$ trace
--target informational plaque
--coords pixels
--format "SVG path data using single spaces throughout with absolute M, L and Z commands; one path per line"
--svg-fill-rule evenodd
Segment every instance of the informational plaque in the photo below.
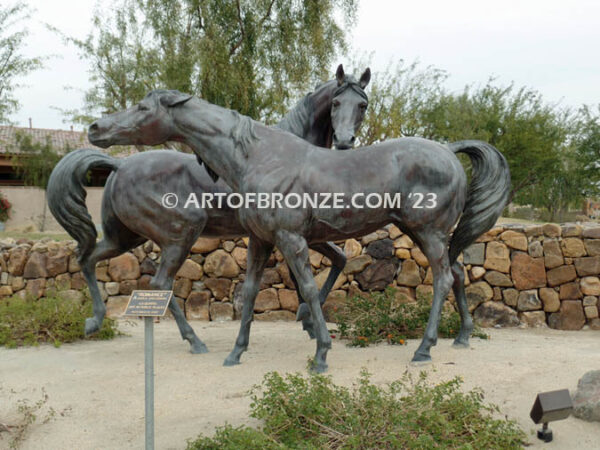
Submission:
M 134 290 L 131 295 L 124 315 L 127 315 L 149 317 L 159 317 L 164 315 L 172 296 L 173 291 L 143 290 Z

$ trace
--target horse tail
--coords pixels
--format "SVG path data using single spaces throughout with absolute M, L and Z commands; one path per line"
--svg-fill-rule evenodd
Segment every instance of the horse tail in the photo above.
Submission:
M 82 148 L 66 154 L 58 163 L 51 173 L 47 188 L 47 199 L 49 208 L 52 214 L 59 223 L 78 243 L 77 254 L 80 263 L 89 257 L 95 247 L 97 235 L 96 228 L 88 211 L 85 201 L 87 195 L 84 185 L 88 171 L 94 168 L 106 168 L 114 171 L 119 167 L 120 161 L 97 150 Z
M 510 173 L 507 161 L 500 151 L 491 145 L 481 141 L 467 140 L 449 144 L 449 148 L 455 153 L 464 153 L 468 155 L 472 164 L 472 179 L 468 189 L 466 203 L 462 215 L 450 241 L 449 252 L 450 264 L 454 263 L 461 252 L 473 242 L 479 236 L 493 227 L 508 202 L 511 188 Z

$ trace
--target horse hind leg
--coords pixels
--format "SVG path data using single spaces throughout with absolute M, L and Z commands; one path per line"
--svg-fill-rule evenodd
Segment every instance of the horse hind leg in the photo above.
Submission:
M 453 285 L 453 289 L 461 320 L 461 327 L 458 335 L 453 342 L 453 346 L 459 348 L 469 348 L 469 339 L 474 327 L 472 318 L 469 312 L 465 292 L 465 286 L 464 284 L 465 278 L 463 266 L 460 262 L 456 261 L 451 268 L 454 279 Z
M 315 323 L 315 332 L 317 343 L 317 348 L 314 360 L 313 370 L 317 372 L 323 372 L 327 370 L 326 356 L 328 351 L 331 347 L 331 339 L 323 315 L 320 303 L 319 293 L 312 274 L 308 257 L 308 247 L 306 241 L 302 236 L 283 230 L 279 230 L 276 235 L 276 245 L 282 253 L 291 271 L 295 274 L 301 294 L 307 300 L 310 311 Z
M 161 252 L 161 259 L 156 273 L 150 281 L 150 288 L 157 290 L 171 290 L 173 285 L 173 281 L 177 272 L 185 260 L 191 247 L 191 245 L 173 245 L 164 247 Z M 208 349 L 204 343 L 200 340 L 186 319 L 184 314 L 175 298 L 172 298 L 168 306 L 176 322 L 182 338 L 190 343 L 190 353 L 197 354 L 207 353 Z
M 443 304 L 452 286 L 454 278 L 450 269 L 447 245 L 446 244 L 446 236 L 432 235 L 431 234 L 424 236 L 416 235 L 419 246 L 428 259 L 433 273 L 433 279 L 434 293 L 432 305 L 425 333 L 421 343 L 414 355 L 412 361 L 414 363 L 426 363 L 431 361 L 430 349 L 437 343 L 438 330 Z
M 345 267 L 347 258 L 341 249 L 331 242 L 315 244 L 308 246 L 314 250 L 329 258 L 332 263 L 330 271 L 326 280 L 319 292 L 319 300 L 321 307 L 323 306 L 339 275 Z M 296 320 L 302 320 L 303 328 L 309 335 L 312 340 L 315 337 L 313 320 L 308 306 L 304 301 L 299 291 L 297 282 L 292 272 L 290 272 L 291 277 L 296 287 L 299 297 L 300 302 Z
M 100 330 L 106 311 L 106 307 L 102 299 L 97 280 L 95 270 L 97 262 L 108 258 L 115 257 L 125 252 L 127 248 L 123 249 L 118 243 L 110 239 L 105 238 L 97 244 L 92 253 L 86 258 L 79 261 L 83 274 L 89 289 L 92 300 L 93 316 L 86 318 L 84 331 L 86 337 Z

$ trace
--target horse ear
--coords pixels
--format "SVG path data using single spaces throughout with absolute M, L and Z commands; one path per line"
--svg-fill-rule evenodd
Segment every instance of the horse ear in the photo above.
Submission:
M 336 73 L 336 77 L 338 84 L 338 86 L 340 86 L 344 83 L 345 77 L 344 69 L 342 64 L 340 64 L 337 69 Z
M 178 91 L 174 90 L 175 91 L 170 91 L 165 95 L 161 96 L 160 100 L 162 105 L 169 107 L 174 107 L 184 103 L 191 99 L 193 96 L 188 94 L 182 93 Z
M 370 68 L 367 68 L 361 76 L 359 82 L 361 88 L 364 89 L 368 84 L 371 78 L 371 73 Z

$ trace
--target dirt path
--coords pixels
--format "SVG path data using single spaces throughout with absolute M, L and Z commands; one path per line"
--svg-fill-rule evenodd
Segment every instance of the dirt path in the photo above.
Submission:
M 20 399 L 39 400 L 43 386 L 49 396 L 48 405 L 64 413 L 48 423 L 33 425 L 24 443 L 23 449 L 143 449 L 144 435 L 144 408 L 143 323 L 136 325 L 122 324 L 121 328 L 131 335 L 107 342 L 87 342 L 65 345 L 58 349 L 50 346 L 14 350 L 0 349 L 0 422 L 10 423 L 15 420 L 16 402 Z M 254 423 L 248 416 L 249 399 L 244 394 L 269 371 L 305 373 L 307 358 L 314 353 L 314 341 L 309 341 L 297 323 L 254 323 L 250 350 L 242 358 L 242 365 L 224 368 L 221 363 L 232 347 L 239 323 L 192 323 L 211 351 L 208 355 L 191 355 L 185 342 L 181 342 L 174 321 L 164 321 L 155 325 L 156 449 L 181 449 L 199 433 L 211 433 L 216 425 Z M 578 380 L 587 370 L 600 369 L 600 333 L 521 329 L 494 330 L 489 341 L 474 339 L 471 350 L 454 350 L 449 340 L 441 340 L 432 352 L 435 363 L 425 367 L 433 381 L 446 380 L 457 375 L 463 376 L 465 389 L 480 385 L 486 393 L 486 399 L 499 405 L 504 413 L 518 420 L 526 431 L 535 430 L 528 416 L 537 392 L 562 388 L 574 389 Z M 363 366 L 369 369 L 375 382 L 384 383 L 399 378 L 406 369 L 415 373 L 422 369 L 408 365 L 418 342 L 413 340 L 403 347 L 383 345 L 364 349 L 350 348 L 336 340 L 329 354 L 330 373 L 336 383 L 351 384 Z M 571 418 L 551 425 L 556 439 L 542 448 L 578 449 L 598 448 L 600 426 Z M 535 447 L 542 447 L 532 433 L 530 439 Z M 5 437 L 0 440 L 0 449 L 8 445 Z

